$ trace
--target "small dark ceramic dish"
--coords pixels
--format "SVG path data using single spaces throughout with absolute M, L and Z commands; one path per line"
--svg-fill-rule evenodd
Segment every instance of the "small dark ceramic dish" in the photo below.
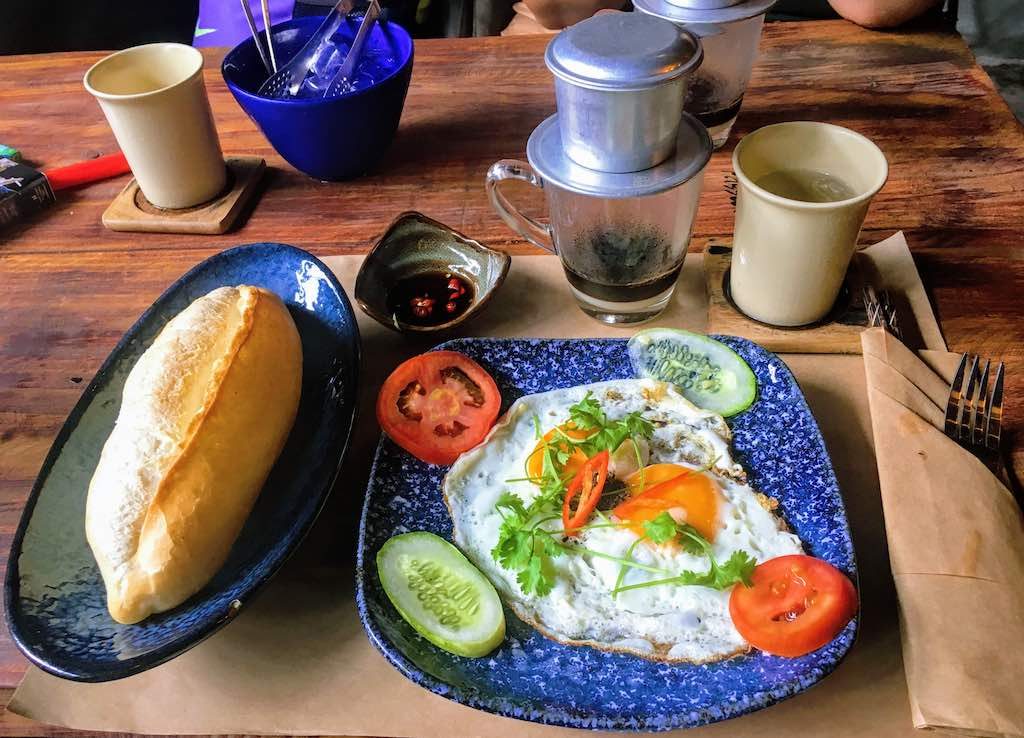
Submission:
M 417 212 L 411 211 L 399 215 L 364 260 L 355 284 L 355 299 L 365 313 L 389 328 L 402 332 L 436 332 L 448 330 L 464 322 L 482 310 L 505 279 L 511 263 L 511 256 L 468 238 L 447 226 Z M 425 326 L 406 323 L 397 318 L 388 307 L 388 295 L 399 280 L 430 272 L 452 272 L 471 284 L 473 297 L 467 309 L 452 320 L 436 325 Z
M 327 99 L 281 100 L 261 97 L 255 93 L 268 76 L 251 37 L 227 53 L 222 64 L 222 73 L 228 87 L 238 103 L 262 131 L 277 152 L 295 168 L 318 180 L 337 181 L 359 176 L 369 170 L 387 150 L 397 130 L 410 80 L 413 62 L 413 40 L 397 23 L 380 22 L 373 25 L 366 48 L 387 48 L 395 55 L 396 67 L 370 87 Z M 319 15 L 294 19 L 272 26 L 272 34 L 278 65 L 282 66 L 297 53 L 324 21 Z M 358 24 L 351 20 L 340 27 L 338 35 L 353 38 Z
M 506 609 L 507 636 L 503 644 L 486 658 L 468 659 L 445 652 L 422 638 L 400 617 L 383 592 L 375 565 L 375 555 L 388 537 L 411 530 L 428 530 L 451 540 L 452 524 L 440 491 L 446 468 L 422 463 L 383 437 L 378 447 L 361 521 L 357 566 L 357 607 L 370 640 L 401 673 L 426 689 L 460 703 L 501 715 L 554 725 L 601 730 L 660 731 L 707 724 L 761 709 L 809 688 L 834 670 L 855 641 L 857 617 L 825 647 L 799 658 L 776 657 L 758 651 L 716 663 L 702 665 L 654 663 L 637 657 L 566 645 L 545 638 Z M 752 486 L 779 500 L 781 514 L 803 542 L 806 552 L 830 562 L 856 581 L 854 552 L 843 503 L 824 442 L 802 394 L 790 371 L 779 358 L 743 338 L 717 337 L 743 356 L 758 380 L 758 399 L 751 408 L 729 419 L 737 459 L 748 470 Z M 456 350 L 476 360 L 490 372 L 501 389 L 504 410 L 520 395 L 633 376 L 624 340 L 459 339 L 437 347 Z
M 328 268 L 310 254 L 289 245 L 266 243 L 235 247 L 207 259 L 175 282 L 128 330 L 92 380 L 57 436 L 33 488 L 14 539 L 7 570 L 4 595 L 8 626 L 17 645 L 34 664 L 57 676 L 80 681 L 98 682 L 126 677 L 158 665 L 192 647 L 230 620 L 278 569 L 312 526 L 336 478 L 354 420 L 359 353 L 359 330 L 343 289 Z M 129 371 L 166 323 L 195 299 L 222 285 L 260 285 L 282 297 L 299 330 L 303 353 L 303 383 L 299 410 L 291 434 L 224 566 L 203 590 L 175 609 L 132 625 L 117 624 L 107 612 L 104 586 L 85 537 L 84 510 L 89 482 L 119 410 L 123 385 Z

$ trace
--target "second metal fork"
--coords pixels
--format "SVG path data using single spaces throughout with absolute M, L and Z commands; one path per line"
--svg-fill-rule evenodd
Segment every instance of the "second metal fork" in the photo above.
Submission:
M 1004 365 L 1001 361 L 995 371 L 995 378 L 989 391 L 991 361 L 986 359 L 982 369 L 980 357 L 964 353 L 950 388 L 945 419 L 945 434 L 977 455 L 983 455 L 986 460 L 991 460 L 993 456 L 998 457 L 1001 444 L 1004 383 Z

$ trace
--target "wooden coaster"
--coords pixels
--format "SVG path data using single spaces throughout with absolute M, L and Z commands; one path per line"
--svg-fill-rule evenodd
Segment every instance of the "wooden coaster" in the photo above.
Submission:
M 134 178 L 117 196 L 102 215 L 103 226 L 115 231 L 183 233 L 196 234 L 222 234 L 234 227 L 257 191 L 260 180 L 265 169 L 265 160 L 260 157 L 228 157 L 225 161 L 228 171 L 228 181 L 223 193 L 210 201 L 193 207 L 180 209 L 165 209 L 154 206 L 144 197 Z
M 836 303 L 829 315 L 818 323 L 794 328 L 775 327 L 755 320 L 740 312 L 728 295 L 728 272 L 731 261 L 731 248 L 724 246 L 709 246 L 704 255 L 703 263 L 708 296 L 708 332 L 746 337 L 774 352 L 857 354 L 862 353 L 860 335 L 867 325 L 867 317 L 863 300 L 864 271 L 872 267 L 859 254 L 855 254 Z

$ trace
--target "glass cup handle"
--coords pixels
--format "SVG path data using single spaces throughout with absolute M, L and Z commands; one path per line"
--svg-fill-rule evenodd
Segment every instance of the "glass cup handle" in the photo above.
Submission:
M 486 190 L 493 208 L 510 228 L 531 243 L 554 254 L 555 252 L 553 244 L 551 227 L 540 222 L 522 213 L 512 205 L 500 189 L 500 183 L 505 180 L 519 180 L 543 190 L 543 180 L 537 176 L 529 165 L 522 161 L 506 159 L 494 163 L 489 169 L 486 176 Z

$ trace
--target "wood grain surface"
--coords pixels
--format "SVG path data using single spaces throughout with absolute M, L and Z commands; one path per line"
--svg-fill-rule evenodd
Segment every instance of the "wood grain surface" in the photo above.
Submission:
M 260 203 L 241 231 L 218 236 L 116 233 L 102 228 L 100 215 L 128 180 L 124 177 L 60 195 L 57 206 L 0 234 L 0 550 L 7 550 L 36 473 L 65 416 L 120 335 L 174 279 L 208 255 L 240 243 L 274 241 L 291 243 L 321 255 L 364 251 L 399 212 L 416 209 L 473 237 L 520 255 L 534 249 L 515 238 L 488 206 L 483 187 L 484 171 L 497 158 L 522 158 L 529 131 L 554 110 L 553 87 L 541 57 L 547 37 L 419 40 L 412 83 L 398 136 L 375 174 L 343 185 L 314 182 L 287 166 L 230 97 L 217 68 L 223 51 L 207 51 L 206 81 L 225 153 L 264 156 L 269 167 Z M 767 124 L 789 120 L 821 120 L 848 126 L 873 138 L 890 160 L 890 177 L 868 214 L 862 241 L 875 242 L 901 228 L 905 232 L 951 349 L 1004 359 L 1008 365 L 1007 418 L 1011 433 L 1022 428 L 1024 395 L 1024 243 L 1020 234 L 1024 210 L 1024 133 L 960 37 L 945 32 L 871 32 L 837 21 L 767 25 L 756 70 L 730 144 L 713 156 L 706 177 L 692 249 L 730 240 L 734 213 L 725 186 L 733 144 L 747 132 Z M 114 140 L 100 110 L 80 84 L 85 70 L 101 53 L 72 53 L 0 59 L 0 134 L 36 166 L 60 166 L 114 150 Z M 0 635 L 0 689 L 11 690 L 27 665 L 4 631 Z M 69 735 L 6 714 L 0 720 L 2 735 Z M 1018 472 L 1024 469 L 1024 450 L 1014 448 Z

